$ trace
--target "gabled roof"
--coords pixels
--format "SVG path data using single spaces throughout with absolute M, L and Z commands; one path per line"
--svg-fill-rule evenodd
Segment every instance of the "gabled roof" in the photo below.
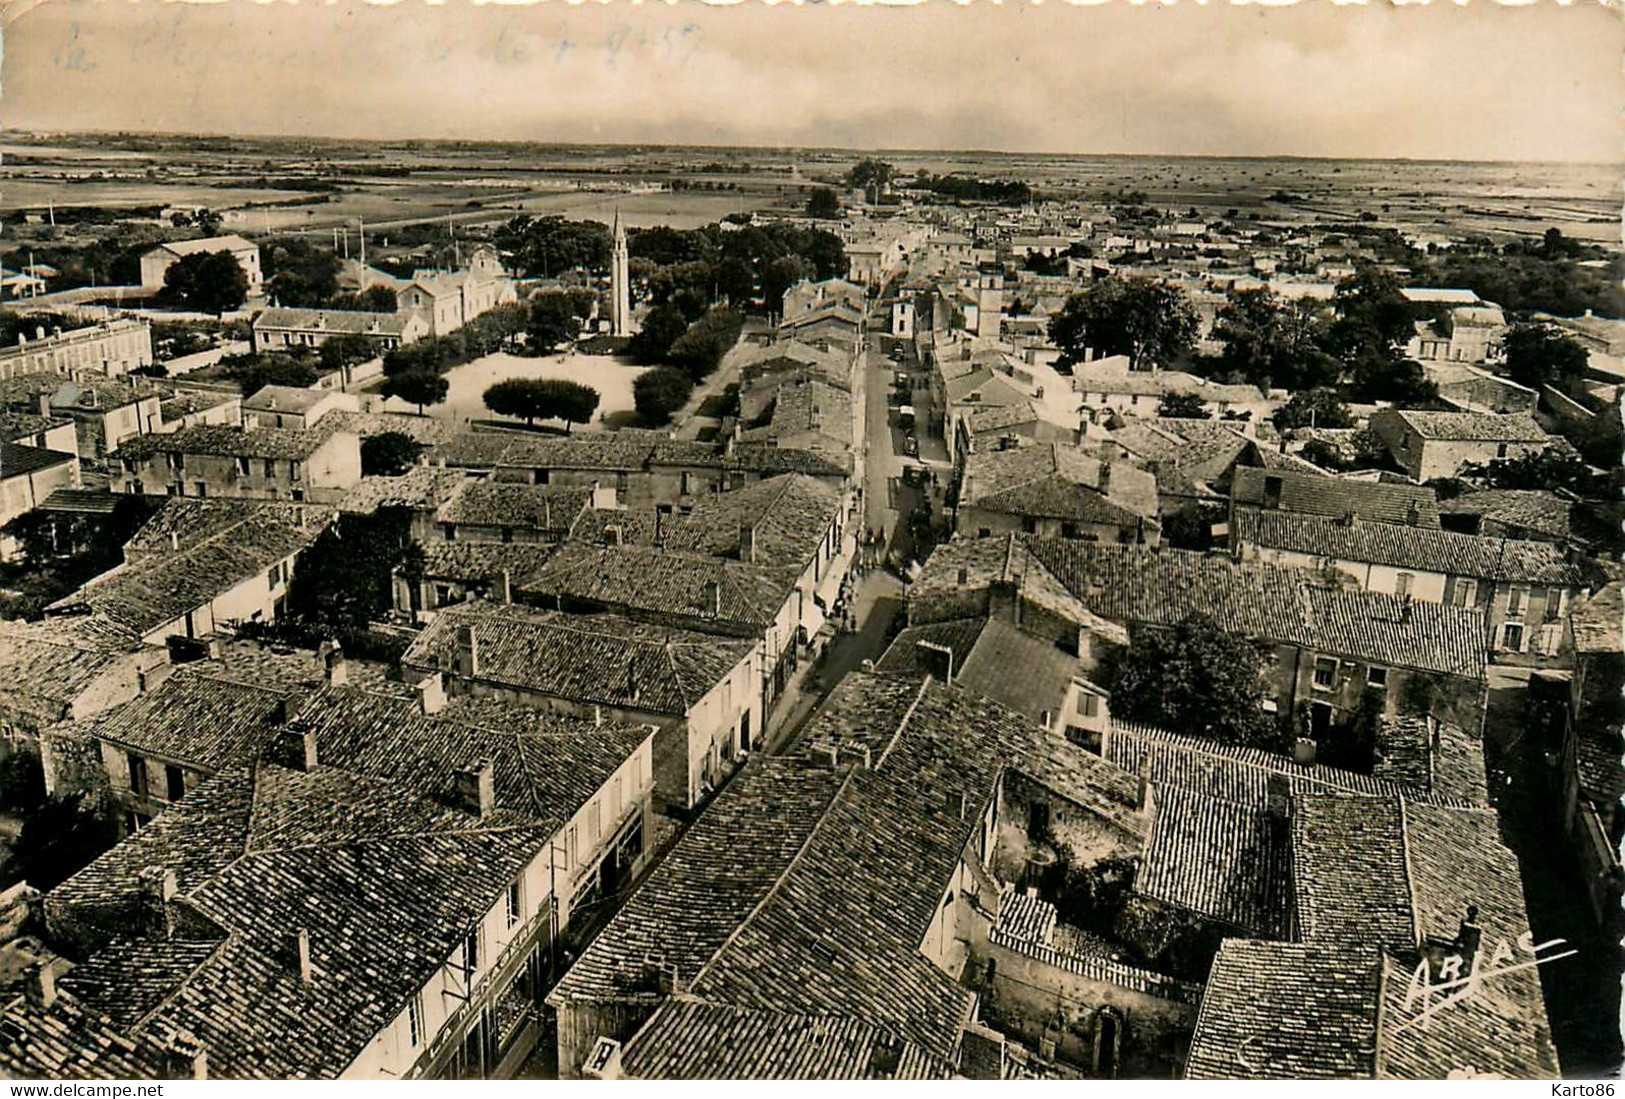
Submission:
M 53 467 L 77 462 L 77 455 L 69 453 L 0 441 L 0 480 L 25 477 Z
M 480 665 L 475 680 L 571 700 L 681 716 L 685 715 L 750 656 L 755 643 L 640 623 L 613 615 L 573 615 L 482 603 L 442 610 L 402 656 L 403 666 L 456 669 L 462 631 L 471 630 Z
M 254 318 L 253 328 L 257 330 L 287 330 L 303 332 L 325 332 L 344 335 L 377 335 L 402 336 L 416 317 L 412 312 L 377 312 L 324 309 L 305 309 L 274 307 L 263 310 Z
M 1250 508 L 1237 509 L 1233 535 L 1237 543 L 1343 560 L 1501 582 L 1574 586 L 1582 580 L 1579 572 L 1557 545 L 1542 541 L 1502 539 L 1382 522 L 1345 521 L 1319 516 Z
M 1137 520 L 1154 520 L 1157 512 L 1156 477 L 1126 463 L 1109 463 L 1091 456 L 1081 448 L 1060 443 L 981 449 L 966 456 L 960 504 L 1004 513 L 1093 523 L 1132 524 Z
M 1443 412 L 1408 410 L 1384 410 L 1373 415 L 1388 418 L 1395 418 L 1415 431 L 1426 441 L 1474 441 L 1539 443 L 1551 438 L 1528 412 L 1500 414 L 1473 412 Z
M 235 233 L 220 236 L 168 242 L 157 247 L 145 254 L 149 255 L 154 252 L 165 251 L 180 257 L 202 253 L 249 251 L 258 251 L 258 246 Z
M 591 503 L 594 495 L 592 488 L 563 487 L 504 482 L 480 479 L 465 479 L 436 510 L 435 518 L 439 523 L 486 527 L 518 528 L 563 536 Z
M 39 719 L 54 720 L 90 686 L 138 652 L 139 646 L 131 640 L 115 641 L 104 636 L 79 632 L 77 619 L 36 621 L 0 620 L 0 710 L 12 714 L 27 713 Z
M 548 596 L 599 603 L 611 608 L 727 623 L 758 629 L 772 625 L 798 579 L 800 569 L 754 565 L 706 556 L 633 546 L 597 546 L 565 542 L 539 568 L 515 580 L 517 589 L 535 596 Z
M 1238 467 L 1233 474 L 1231 496 L 1234 504 L 1252 507 L 1264 507 L 1269 493 L 1267 487 L 1273 482 L 1277 501 L 1269 506 L 1286 512 L 1332 518 L 1342 518 L 1351 514 L 1362 520 L 1412 526 L 1430 530 L 1438 530 L 1440 507 L 1432 488 L 1373 481 L 1356 481 L 1329 475 L 1319 476 L 1301 472 Z
M 1556 539 L 1567 539 L 1570 535 L 1573 504 L 1548 490 L 1541 489 L 1519 490 L 1492 490 L 1470 492 L 1441 504 L 1440 509 L 1444 514 L 1478 516 L 1481 522 L 1506 529 L 1526 531 Z
M 224 457 L 241 457 L 253 459 L 305 460 L 327 443 L 335 432 L 327 425 L 303 429 L 255 427 L 247 430 L 237 426 L 218 424 L 200 424 L 167 434 L 145 434 L 127 440 L 120 445 L 119 456 L 138 460 L 156 455 L 177 453 Z
M 953 1064 L 897 1037 L 891 1030 L 852 1017 L 790 1014 L 774 1011 L 748 1010 L 678 997 L 665 1002 L 625 1045 L 621 1069 L 626 1078 L 654 1080 L 859 1080 L 864 1079 L 929 1080 L 952 1079 L 958 1074 Z
M 189 501 L 185 504 L 202 508 L 187 515 L 206 514 L 222 504 L 226 518 L 218 522 L 197 521 L 194 532 L 184 538 L 177 530 L 178 548 L 171 548 L 145 527 L 134 556 L 127 551 L 127 562 L 83 584 L 78 591 L 48 606 L 47 614 L 94 613 L 139 637 L 209 603 L 222 594 L 310 545 L 335 516 L 333 509 L 319 506 L 242 501 Z M 180 501 L 169 501 L 161 517 Z

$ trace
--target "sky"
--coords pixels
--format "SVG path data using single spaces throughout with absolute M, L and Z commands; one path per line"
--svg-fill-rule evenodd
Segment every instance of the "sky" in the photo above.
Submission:
M 1288 6 L 973 3 L 909 5 L 589 2 L 300 3 L 227 0 L 205 4 L 122 0 L 36 0 L 5 28 L 0 76 L 0 122 L 12 130 L 114 130 L 595 142 L 1263 156 L 1324 156 L 1615 162 L 1621 158 L 1621 67 L 1625 38 L 1621 13 L 1594 3 L 1343 5 L 1311 0 Z

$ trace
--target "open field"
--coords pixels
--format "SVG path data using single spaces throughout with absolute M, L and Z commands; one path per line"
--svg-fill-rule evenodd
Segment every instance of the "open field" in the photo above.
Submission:
M 483 405 L 482 396 L 487 388 L 499 381 L 512 378 L 549 378 L 579 382 L 598 390 L 600 397 L 599 415 L 630 411 L 634 406 L 632 388 L 634 381 L 646 368 L 629 366 L 610 356 L 563 354 L 540 358 L 525 358 L 498 352 L 455 368 L 447 374 L 451 389 L 446 402 L 426 410 L 432 415 L 462 423 L 472 419 L 491 419 L 494 415 Z M 381 402 L 384 411 L 416 413 L 416 407 L 398 399 Z M 575 426 L 575 431 L 603 431 L 603 425 L 596 420 L 591 424 Z

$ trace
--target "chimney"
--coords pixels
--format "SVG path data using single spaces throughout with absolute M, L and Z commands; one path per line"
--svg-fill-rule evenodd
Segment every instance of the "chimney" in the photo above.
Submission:
M 348 681 L 347 659 L 338 641 L 334 640 L 323 644 L 324 676 L 328 687 L 342 687 L 347 685 Z
M 962 791 L 950 791 L 945 794 L 945 811 L 949 816 L 964 819 L 967 806 L 965 795 Z
M 1098 489 L 1099 493 L 1104 496 L 1109 495 L 1111 484 L 1111 465 L 1108 461 L 1102 460 L 1100 466 Z
M 37 397 L 38 412 L 40 416 L 48 418 L 52 416 L 51 397 L 50 393 L 40 393 Z
M 241 429 L 245 434 L 256 430 L 259 426 L 258 418 L 253 414 L 244 415 L 242 420 Z
M 472 766 L 456 771 L 456 796 L 459 807 L 483 819 L 491 814 L 495 808 L 494 789 L 494 767 L 490 759 L 482 759 Z
M 1401 623 L 1409 623 L 1411 619 L 1413 602 L 1412 598 L 1408 594 L 1401 599 L 1400 619 Z
M 1416 500 L 1412 499 L 1409 503 L 1407 510 L 1406 519 L 1407 525 L 1414 527 L 1419 525 L 1420 517 L 1420 512 L 1418 504 Z
M 721 596 L 719 583 L 714 580 L 706 582 L 703 587 L 703 605 L 702 609 L 713 617 L 720 617 L 721 607 Z
M 50 1008 L 56 999 L 55 973 L 50 961 L 42 961 L 32 966 L 28 972 L 24 990 L 28 1002 L 38 1008 Z
M 171 530 L 169 533 L 169 543 L 171 551 L 178 551 L 180 547 L 179 537 L 178 532 Z
M 472 625 L 462 625 L 458 629 L 457 671 L 459 676 L 466 678 L 477 678 L 481 672 L 478 643 Z
M 1465 972 L 1471 974 L 1475 969 L 1475 962 L 1482 936 L 1482 931 L 1478 921 L 1479 909 L 1475 903 L 1468 903 L 1465 916 L 1460 925 L 1455 943 L 1455 947 L 1463 960 Z
M 956 583 L 960 587 L 968 586 L 968 568 L 964 566 L 960 566 L 957 571 Z
M 810 747 L 810 754 L 814 763 L 826 769 L 834 770 L 838 765 L 839 755 L 837 747 L 832 743 L 826 740 L 813 741 Z
M 949 647 L 928 641 L 922 640 L 916 643 L 916 661 L 933 679 L 946 684 L 952 682 L 954 670 L 954 655 Z
M 622 1079 L 622 1043 L 608 1036 L 599 1036 L 583 1064 L 581 1071 L 584 1079 L 617 1080 Z
M 166 867 L 155 866 L 142 869 L 138 878 L 143 909 L 146 918 L 143 922 L 146 931 L 167 939 L 173 933 L 173 915 L 171 904 L 177 889 L 175 871 Z
M 175 1080 L 208 1080 L 207 1054 L 204 1045 L 190 1032 L 177 1029 L 162 1042 L 161 1049 L 163 1056 L 165 1078 Z
M 739 560 L 746 563 L 755 563 L 756 557 L 756 550 L 755 527 L 751 524 L 740 524 L 738 534 Z
M 290 695 L 279 698 L 272 711 L 270 719 L 271 723 L 277 725 L 285 725 L 292 721 L 298 714 L 303 705 L 303 698 L 295 695 Z
M 1152 782 L 1152 759 L 1149 752 L 1142 758 L 1138 771 L 1139 808 L 1145 817 L 1150 818 L 1154 813 L 1155 806 Z
M 415 685 L 419 711 L 426 716 L 432 716 L 441 712 L 446 702 L 443 676 L 438 671 L 425 677 Z
M 282 747 L 282 759 L 285 765 L 302 772 L 309 772 L 315 769 L 318 762 L 316 731 L 307 728 L 302 730 L 285 729 L 280 733 L 279 742 Z
M 308 928 L 299 928 L 295 935 L 290 938 L 290 955 L 302 986 L 309 987 L 312 982 L 312 969 L 310 953 L 310 938 Z
M 497 600 L 504 605 L 510 605 L 512 601 L 512 593 L 511 572 L 510 568 L 505 567 L 498 571 L 496 590 Z
M 1292 750 L 1292 758 L 1295 763 L 1304 766 L 1313 766 L 1316 759 L 1316 743 L 1313 739 L 1300 737 L 1295 740 Z
M 1291 794 L 1290 779 L 1284 774 L 1272 773 L 1267 777 L 1266 800 L 1266 814 L 1270 819 L 1284 823 L 1290 815 Z

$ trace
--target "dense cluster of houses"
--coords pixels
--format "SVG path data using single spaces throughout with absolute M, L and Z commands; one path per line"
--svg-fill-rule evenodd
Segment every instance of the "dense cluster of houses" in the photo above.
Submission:
M 79 462 L 105 463 L 108 494 L 163 499 L 112 567 L 28 622 L 0 621 L 0 757 L 37 754 L 49 794 L 100 799 L 121 841 L 57 887 L 0 893 L 0 1072 L 29 1077 L 498 1078 L 552 1069 L 569 1078 L 1546 1078 L 1560 1071 L 1520 867 L 1491 796 L 1485 729 L 1495 683 L 1546 701 L 1553 833 L 1569 840 L 1601 922 L 1621 896 L 1621 580 L 1584 538 L 1575 500 L 1533 489 L 1442 495 L 1424 482 L 1552 444 L 1532 409 L 1493 372 L 1505 318 L 1478 298 L 1423 290 L 1441 318 L 1418 325 L 1415 351 L 1455 410 L 1373 409 L 1367 422 L 1402 474 L 1324 470 L 1267 419 L 1290 396 L 1100 356 L 1064 374 L 1041 320 L 1117 253 L 1175 262 L 1209 320 L 1227 288 L 1281 283 L 1264 248 L 1236 271 L 1237 239 L 1192 219 L 1140 234 L 1041 205 L 1018 213 L 952 210 L 845 226 L 850 280 L 801 281 L 727 358 L 738 379 L 737 426 L 714 441 L 639 430 L 552 436 L 363 411 L 342 392 L 274 386 L 229 402 L 127 376 L 142 352 L 125 324 L 29 340 L 30 367 L 0 371 L 0 520 L 86 494 Z M 902 277 L 889 328 L 923 366 L 922 431 L 941 435 L 945 540 L 905 575 L 896 631 L 838 684 L 815 679 L 841 628 L 874 481 L 868 386 L 893 382 L 871 366 L 871 289 Z M 1114 706 L 1109 674 L 1135 639 L 1201 616 L 1262 654 L 1262 711 L 1290 732 L 1285 753 L 1141 723 Z M 256 350 L 364 334 L 381 349 L 452 330 L 513 294 L 493 255 L 477 253 L 468 271 L 397 280 L 395 314 L 267 309 L 253 324 Z M 325 546 L 384 518 L 403 541 L 366 653 L 264 640 Z M 362 439 L 408 433 L 424 450 L 403 474 L 363 476 Z M 1169 546 L 1175 526 L 1216 511 L 1207 551 Z M 1328 249 L 1301 294 L 1325 293 L 1352 256 Z M 1369 722 L 1363 759 L 1324 751 L 1357 722 Z M 1211 419 L 1157 415 L 1171 395 L 1198 399 Z M 1049 256 L 1064 273 L 1009 272 L 1006 259 Z

